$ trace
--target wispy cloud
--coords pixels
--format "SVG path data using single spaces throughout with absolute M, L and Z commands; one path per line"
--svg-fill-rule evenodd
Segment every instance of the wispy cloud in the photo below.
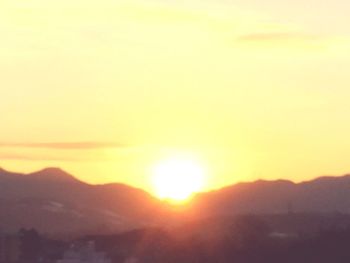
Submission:
M 257 50 L 265 49 L 269 48 L 270 50 L 279 51 L 287 50 L 300 52 L 301 51 L 305 51 L 311 54 L 310 52 L 317 52 L 322 51 L 329 50 L 336 45 L 335 40 L 333 36 L 312 34 L 312 33 L 294 31 L 290 31 L 272 31 L 242 34 L 237 36 L 235 40 L 235 43 L 241 46 L 249 48 L 253 48 Z
M 120 143 L 110 142 L 46 142 L 44 143 L 0 143 L 0 147 L 3 148 L 38 148 L 55 149 L 72 150 L 79 149 L 77 150 L 82 150 L 87 149 L 85 150 L 94 149 L 116 148 L 124 148 L 128 146 Z
M 72 162 L 85 161 L 84 159 L 80 158 L 69 157 L 65 157 L 59 156 L 60 157 L 54 156 L 47 156 L 39 155 L 41 156 L 25 154 L 11 153 L 0 153 L 0 160 L 6 160 L 25 161 L 51 161 L 68 162 Z
M 319 37 L 312 35 L 300 33 L 290 32 L 270 32 L 266 33 L 254 33 L 250 34 L 242 35 L 237 38 L 238 41 L 243 42 L 262 42 L 281 41 L 293 41 L 297 40 L 308 41 L 314 41 L 319 39 Z

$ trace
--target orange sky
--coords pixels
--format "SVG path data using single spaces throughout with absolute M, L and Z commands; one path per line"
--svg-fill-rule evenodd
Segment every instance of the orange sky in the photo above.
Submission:
M 350 171 L 348 160 L 350 127 L 349 86 L 350 51 L 349 4 L 346 0 L 324 1 L 279 1 L 275 0 L 199 1 L 131 1 L 5 0 L 0 2 L 0 67 L 1 71 L 0 104 L 0 166 L 10 170 L 28 172 L 48 166 L 58 166 L 91 183 L 122 182 L 150 190 L 150 169 L 157 161 L 179 153 L 194 155 L 208 170 L 206 189 L 216 188 L 239 181 L 283 178 L 299 181 L 327 174 L 342 174 Z

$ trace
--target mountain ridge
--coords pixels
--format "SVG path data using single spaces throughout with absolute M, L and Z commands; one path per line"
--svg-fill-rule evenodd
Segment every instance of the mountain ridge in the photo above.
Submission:
M 33 227 L 48 235 L 70 235 L 82 233 L 102 233 L 119 232 L 153 223 L 153 217 L 160 213 L 161 202 L 143 190 L 120 184 L 93 185 L 80 181 L 70 174 L 58 168 L 46 168 L 39 171 L 27 174 L 10 173 L 5 170 L 0 170 L 0 228 L 12 232 L 22 227 L 29 228 Z
M 269 214 L 295 212 L 327 212 L 325 213 L 333 212 L 350 213 L 350 175 L 347 174 L 342 176 L 322 176 L 312 180 L 296 183 L 286 180 L 278 180 L 272 181 L 260 180 L 250 183 L 241 183 L 210 192 L 199 195 L 195 199 L 195 208 L 203 213 L 205 212 L 210 215 L 214 214 L 247 213 Z
M 281 183 L 293 185 L 298 185 L 311 183 L 321 181 L 337 180 L 341 180 L 348 179 L 350 182 L 350 173 L 346 173 L 348 174 L 334 176 L 330 175 L 326 175 L 317 177 L 313 179 L 297 182 L 291 180 L 285 179 L 275 179 L 271 180 L 263 179 L 259 179 L 252 181 L 243 181 L 235 183 L 216 189 L 203 192 L 199 192 L 196 194 L 205 194 L 220 191 L 226 190 L 231 188 L 244 186 L 249 185 L 263 184 L 274 183 Z M 71 178 L 84 184 L 95 186 L 124 186 L 132 188 L 141 190 L 141 188 L 136 187 L 123 183 L 117 182 L 113 182 L 98 184 L 94 184 L 88 183 L 79 179 L 78 178 L 59 167 L 48 167 L 32 172 L 27 173 L 15 172 L 10 171 L 0 166 L 0 175 L 3 173 L 14 175 L 33 176 L 44 176 L 50 176 L 55 175 L 58 179 L 60 175 L 61 176 Z
M 59 168 L 50 167 L 29 174 L 13 173 L 0 168 L 0 228 L 9 231 L 17 231 L 20 227 L 35 228 L 48 235 L 71 235 L 121 232 L 132 229 L 147 226 L 168 226 L 195 219 L 244 214 L 267 214 L 312 213 L 341 213 L 350 214 L 350 175 L 336 176 L 324 176 L 311 180 L 297 183 L 287 180 L 260 180 L 232 185 L 216 190 L 196 194 L 190 202 L 180 209 L 173 209 L 171 205 L 156 198 L 146 191 L 120 183 L 114 183 L 94 185 L 83 182 Z

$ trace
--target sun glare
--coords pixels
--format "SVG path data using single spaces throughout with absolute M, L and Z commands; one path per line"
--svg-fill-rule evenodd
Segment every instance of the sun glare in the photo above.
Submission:
M 183 202 L 196 192 L 202 189 L 204 185 L 205 175 L 204 167 L 199 163 L 194 160 L 188 159 L 176 158 L 172 158 L 160 162 L 154 167 L 153 172 L 153 185 L 155 190 L 155 194 L 162 199 L 168 199 L 175 202 Z

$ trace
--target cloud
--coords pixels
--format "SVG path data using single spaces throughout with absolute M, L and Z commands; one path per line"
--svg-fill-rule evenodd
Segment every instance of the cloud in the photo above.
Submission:
M 316 36 L 307 34 L 290 32 L 270 32 L 268 33 L 255 33 L 243 35 L 240 36 L 236 39 L 240 42 L 265 42 L 284 41 L 314 41 L 320 39 Z
M 140 147 L 131 146 L 113 142 L 53 142 L 49 143 L 0 143 L 0 160 L 36 161 L 74 162 L 107 162 L 114 161 L 121 156 L 132 154 L 139 150 Z M 88 150 L 110 150 L 100 152 L 90 151 Z M 80 151 L 78 155 L 74 150 Z M 109 151 L 113 151 L 112 155 Z
M 126 145 L 118 143 L 112 142 L 50 142 L 48 143 L 0 143 L 0 147 L 3 148 L 41 148 L 52 149 L 73 150 L 83 150 L 96 149 L 117 148 L 122 148 L 127 147 Z
M 71 162 L 84 161 L 84 159 L 79 158 L 81 159 L 70 157 L 65 157 L 45 156 L 41 155 L 41 156 L 25 154 L 11 153 L 0 153 L 0 160 L 8 160 L 27 161 L 52 161 L 67 162 Z
M 272 31 L 252 33 L 243 34 L 236 36 L 235 43 L 243 47 L 254 48 L 257 50 L 269 48 L 271 50 L 279 51 L 284 50 L 302 52 L 308 52 L 308 54 L 313 54 L 309 52 L 323 52 L 332 48 L 337 45 L 333 36 L 325 35 L 318 35 L 310 33 L 291 31 Z

